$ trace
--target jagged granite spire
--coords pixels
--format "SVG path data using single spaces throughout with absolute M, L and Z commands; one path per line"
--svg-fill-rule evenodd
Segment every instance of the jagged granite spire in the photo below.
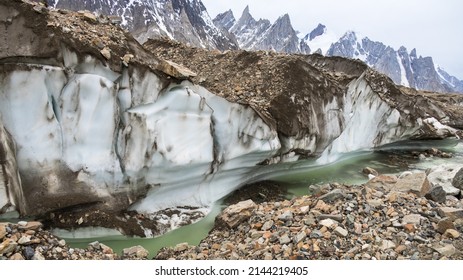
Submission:
M 231 10 L 229 10 L 225 12 L 217 15 L 213 20 L 213 21 L 215 25 L 216 26 L 222 29 L 229 30 L 236 22 L 236 20 Z
M 290 18 L 288 14 L 283 15 L 272 24 L 266 19 L 255 20 L 250 11 L 249 6 L 246 6 L 240 18 L 228 30 L 235 35 L 240 47 L 241 48 L 249 50 L 271 50 L 279 52 L 292 53 L 310 53 L 310 47 L 303 41 L 299 39 L 296 32 L 292 26 Z M 218 25 L 221 28 L 227 29 L 223 23 L 223 19 L 226 13 L 217 16 L 214 20 Z
M 304 39 L 307 40 L 311 41 L 317 37 L 323 35 L 326 31 L 326 26 L 320 23 L 319 22 L 318 26 L 305 36 Z

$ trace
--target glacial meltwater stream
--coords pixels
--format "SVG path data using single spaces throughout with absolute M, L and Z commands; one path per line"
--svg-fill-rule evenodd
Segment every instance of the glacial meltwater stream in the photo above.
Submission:
M 289 196 L 300 196 L 308 194 L 308 186 L 312 184 L 319 184 L 336 182 L 349 185 L 356 185 L 364 183 L 369 179 L 362 172 L 363 168 L 368 166 L 383 174 L 399 174 L 404 171 L 417 169 L 422 170 L 433 166 L 452 163 L 458 163 L 463 164 L 463 140 L 449 140 L 423 141 L 409 141 L 386 146 L 376 151 L 350 153 L 340 158 L 337 162 L 326 165 L 318 165 L 316 160 L 306 160 L 290 163 L 286 163 L 282 166 L 270 167 L 270 172 L 258 179 L 273 180 L 281 183 L 288 188 Z M 225 206 L 219 201 L 213 207 L 211 212 L 203 219 L 196 223 L 182 227 L 155 238 L 139 238 L 116 235 L 117 231 L 102 230 L 91 230 L 86 237 L 84 230 L 73 233 L 68 231 L 55 230 L 54 233 L 65 239 L 70 247 L 85 248 L 91 242 L 97 240 L 113 248 L 119 255 L 123 249 L 140 244 L 150 252 L 150 258 L 154 256 L 160 248 L 186 242 L 191 245 L 197 245 L 206 236 L 213 226 L 215 218 Z M 453 158 L 445 159 L 433 157 L 420 160 L 402 156 L 407 151 L 422 151 L 433 147 L 453 154 Z M 405 161 L 409 166 L 408 168 L 404 166 Z

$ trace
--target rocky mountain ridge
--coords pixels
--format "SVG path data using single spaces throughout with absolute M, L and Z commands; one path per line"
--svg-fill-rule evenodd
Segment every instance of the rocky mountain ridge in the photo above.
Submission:
M 449 74 L 444 70 L 435 65 L 431 57 L 417 56 L 415 49 L 410 52 L 404 47 L 395 50 L 383 43 L 371 40 L 367 37 L 359 38 L 355 32 L 349 31 L 339 38 L 333 34 L 328 33 L 326 25 L 320 24 L 306 35 L 300 38 L 298 32 L 292 27 L 290 19 L 287 14 L 280 17 L 273 24 L 267 19 L 255 20 L 250 12 L 249 7 L 245 8 L 240 18 L 236 20 L 231 10 L 218 15 L 212 20 L 208 14 L 206 9 L 200 0 L 191 1 L 183 0 L 158 0 L 142 1 L 138 0 L 124 1 L 120 0 L 100 1 L 93 1 L 47 0 L 48 4 L 53 7 L 75 10 L 88 10 L 100 14 L 115 15 L 120 17 L 121 25 L 131 31 L 140 43 L 146 42 L 150 38 L 158 38 L 162 36 L 195 46 L 211 49 L 226 50 L 233 50 L 239 48 L 247 50 L 269 50 L 287 53 L 300 53 L 304 54 L 315 53 L 331 56 L 340 56 L 361 60 L 382 73 L 386 74 L 397 84 L 423 90 L 442 92 L 456 92 L 463 93 L 463 81 Z
M 140 42 L 144 42 L 149 38 L 163 36 L 185 43 L 210 49 L 217 49 L 221 50 L 236 49 L 237 45 L 234 38 L 220 31 L 213 23 L 204 6 L 200 0 L 151 0 L 147 1 L 137 0 L 124 1 L 118 0 L 99 1 L 89 0 L 76 1 L 72 0 L 47 0 L 48 5 L 55 8 L 59 8 L 77 11 L 82 10 L 86 10 L 94 12 L 98 14 L 118 16 L 120 21 L 121 26 L 133 33 L 135 38 Z
M 452 76 L 436 66 L 431 57 L 426 57 L 418 56 L 415 48 L 410 52 L 403 46 L 396 50 L 380 42 L 371 40 L 367 37 L 359 38 L 355 32 L 350 31 L 345 34 L 336 42 L 334 42 L 326 53 L 329 56 L 341 56 L 356 59 L 360 59 L 378 71 L 387 75 L 397 84 L 418 89 L 439 92 L 463 92 L 463 82 Z
M 288 15 L 281 17 L 272 25 L 265 19 L 255 21 L 249 11 L 249 7 L 246 7 L 240 19 L 236 21 L 231 10 L 216 16 L 214 23 L 223 30 L 230 32 L 236 36 L 240 48 L 250 50 L 272 50 L 289 53 L 317 53 L 329 56 L 339 56 L 361 60 L 371 67 L 388 76 L 397 84 L 422 90 L 441 92 L 456 92 L 463 93 L 463 82 L 435 65 L 431 57 L 417 56 L 415 48 L 409 53 L 403 45 L 397 51 L 381 42 L 373 41 L 366 37 L 360 39 L 354 31 L 349 31 L 339 38 L 327 33 L 327 26 L 320 24 L 301 39 L 298 38 L 297 33 L 292 27 Z M 285 26 L 285 28 L 275 28 L 280 32 L 267 32 L 274 25 Z M 292 47 L 282 47 L 280 42 L 284 42 Z M 268 35 L 274 40 L 266 39 Z

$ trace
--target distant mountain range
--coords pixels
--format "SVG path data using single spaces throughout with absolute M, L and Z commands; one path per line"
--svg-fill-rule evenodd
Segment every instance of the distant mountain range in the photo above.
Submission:
M 287 14 L 279 18 L 272 24 L 266 19 L 255 20 L 250 13 L 249 7 L 245 7 L 240 19 L 236 20 L 231 10 L 218 15 L 213 21 L 216 26 L 235 35 L 240 48 L 250 50 L 271 50 L 290 53 L 317 53 L 329 56 L 339 56 L 361 60 L 371 67 L 389 76 L 396 84 L 419 89 L 440 92 L 463 92 L 463 82 L 435 65 L 431 57 L 417 56 L 416 48 L 409 52 L 403 46 L 396 50 L 380 42 L 370 40 L 368 37 L 360 38 L 354 31 L 348 31 L 340 38 L 328 32 L 326 26 L 321 24 L 300 39 L 293 27 Z
M 431 57 L 418 56 L 415 48 L 410 52 L 403 46 L 396 50 L 381 42 L 371 40 L 367 37 L 360 38 L 354 31 L 348 31 L 340 38 L 330 32 L 325 25 L 320 24 L 305 36 L 301 36 L 292 26 L 289 15 L 285 14 L 272 23 L 266 19 L 255 20 L 247 6 L 238 21 L 234 16 L 231 10 L 222 13 L 211 19 L 203 3 L 199 0 L 48 0 L 48 4 L 54 7 L 75 10 L 89 10 L 97 13 L 120 16 L 122 26 L 133 33 L 135 38 L 143 44 L 148 38 L 163 36 L 191 45 L 209 49 L 228 50 L 240 49 L 253 50 L 271 50 L 279 52 L 308 54 L 317 53 L 329 56 L 339 56 L 361 60 L 373 68 L 387 75 L 397 84 L 422 90 L 441 92 L 458 92 L 463 93 L 463 81 L 451 75 L 435 65 Z

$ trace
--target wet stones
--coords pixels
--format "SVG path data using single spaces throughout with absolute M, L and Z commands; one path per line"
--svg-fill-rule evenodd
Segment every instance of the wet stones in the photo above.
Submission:
M 375 176 L 375 177 L 379 175 L 378 171 L 375 170 L 375 169 L 368 167 L 366 167 L 362 170 L 363 174 L 367 175 L 371 175 Z

